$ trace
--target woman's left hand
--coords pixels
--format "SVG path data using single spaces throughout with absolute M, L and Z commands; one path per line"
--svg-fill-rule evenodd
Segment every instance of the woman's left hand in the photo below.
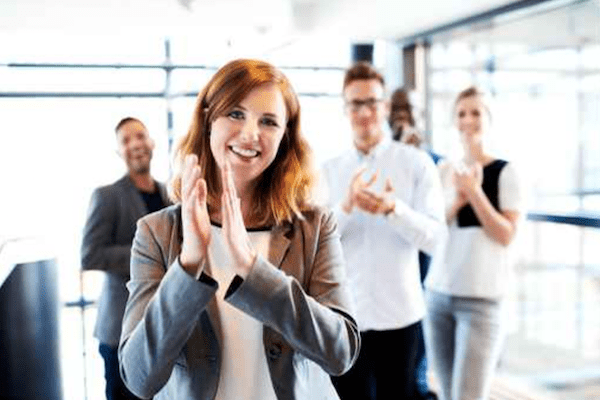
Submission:
M 222 198 L 221 200 L 223 231 L 225 242 L 233 259 L 234 268 L 237 274 L 245 278 L 253 265 L 256 258 L 256 252 L 251 244 L 245 227 L 241 209 L 241 203 L 236 190 L 233 178 L 233 173 L 230 164 L 226 161 L 224 169 L 222 171 Z

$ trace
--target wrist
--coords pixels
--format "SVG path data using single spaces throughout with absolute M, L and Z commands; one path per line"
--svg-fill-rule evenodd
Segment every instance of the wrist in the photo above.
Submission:
M 396 202 L 394 201 L 390 201 L 386 206 L 386 207 L 384 210 L 384 215 L 387 216 L 388 216 L 394 213 L 396 208 Z
M 256 251 L 252 250 L 249 256 L 245 261 L 240 263 L 239 266 L 240 266 L 237 272 L 237 275 L 244 279 L 247 277 L 256 261 L 257 256 Z
M 344 213 L 349 214 L 352 212 L 353 207 L 352 202 L 347 199 L 343 201 L 340 206 L 341 209 Z
M 179 259 L 179 263 L 181 267 L 185 272 L 191 276 L 196 277 L 194 278 L 199 279 L 203 269 L 201 266 L 201 262 L 194 262 L 190 261 L 187 259 L 181 254 L 180 253 Z

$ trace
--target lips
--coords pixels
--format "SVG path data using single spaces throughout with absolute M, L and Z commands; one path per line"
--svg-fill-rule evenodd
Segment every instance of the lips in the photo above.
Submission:
M 241 157 L 246 158 L 253 158 L 257 157 L 261 154 L 258 150 L 240 147 L 238 146 L 233 145 L 228 148 L 235 154 Z

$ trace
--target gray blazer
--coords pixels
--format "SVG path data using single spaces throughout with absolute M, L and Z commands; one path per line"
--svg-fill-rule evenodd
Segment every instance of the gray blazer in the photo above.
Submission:
M 359 352 L 359 332 L 352 314 L 339 235 L 332 215 L 319 209 L 305 213 L 305 219 L 273 228 L 268 257 L 258 256 L 248 276 L 239 285 L 230 287 L 226 299 L 232 305 L 262 322 L 264 327 L 263 342 L 272 384 L 279 400 L 301 400 L 338 399 L 328 374 L 339 375 L 350 369 Z M 139 220 L 132 250 L 131 281 L 127 284 L 130 293 L 125 314 L 119 352 L 122 377 L 131 391 L 142 398 L 167 399 L 215 399 L 221 363 L 219 344 L 215 331 L 217 325 L 214 296 L 219 284 L 203 272 L 198 280 L 184 271 L 178 261 L 182 243 L 181 206 L 175 205 Z
M 125 285 L 129 278 L 131 246 L 135 232 L 137 220 L 148 213 L 147 209 L 142 197 L 130 179 L 127 175 L 114 183 L 98 188 L 93 192 L 84 229 L 81 250 L 81 264 L 83 270 L 101 270 L 107 272 L 98 303 L 98 311 L 94 335 L 102 343 L 114 347 L 118 346 L 121 331 L 122 319 L 125 308 L 128 293 Z M 165 204 L 170 204 L 165 186 L 156 182 Z

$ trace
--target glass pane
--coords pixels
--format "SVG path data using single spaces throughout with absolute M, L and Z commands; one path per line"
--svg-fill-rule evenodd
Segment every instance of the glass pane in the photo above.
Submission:
M 88 68 L 77 69 L 73 68 L 9 68 L 0 68 L 0 86 L 3 92 L 57 92 L 80 93 L 92 92 L 105 93 L 115 92 L 152 93 L 160 94 L 164 90 L 165 80 L 165 72 L 160 69 L 110 69 Z

